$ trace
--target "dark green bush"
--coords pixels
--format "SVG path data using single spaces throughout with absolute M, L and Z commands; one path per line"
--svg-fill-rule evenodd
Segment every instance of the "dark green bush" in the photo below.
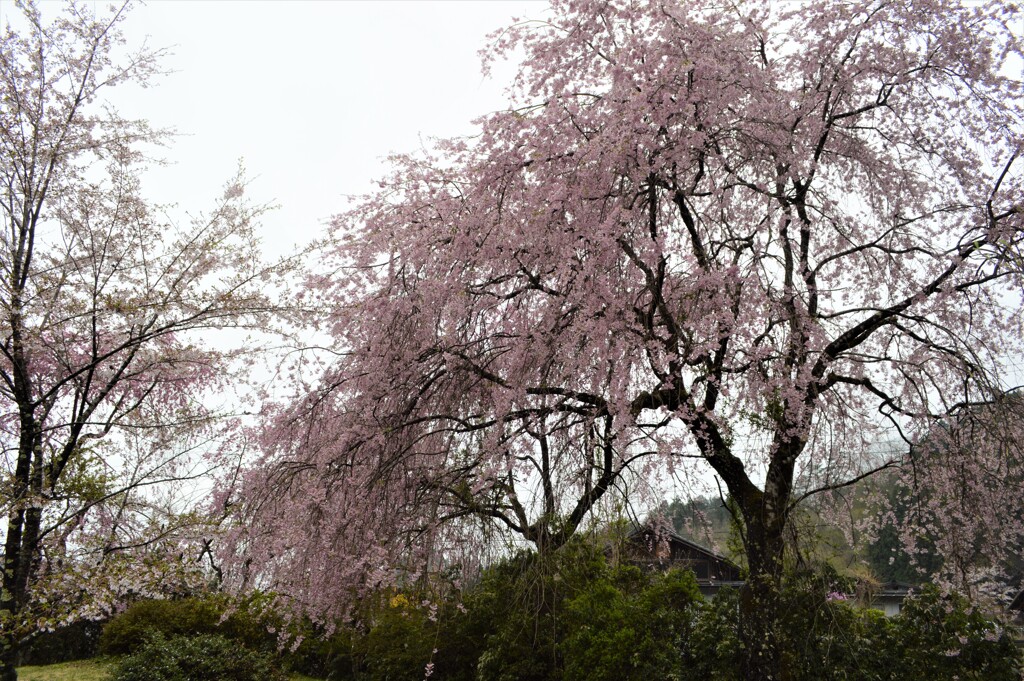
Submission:
M 903 651 L 900 678 L 915 681 L 940 681 L 956 678 L 962 681 L 1020 681 L 1022 669 L 1020 652 L 1015 643 L 1011 632 L 988 618 L 979 610 L 957 595 L 942 595 L 935 587 L 925 587 L 919 595 L 905 602 L 903 610 L 894 619 L 897 637 L 893 643 Z
M 104 627 L 100 637 L 100 652 L 109 655 L 122 655 L 132 653 L 145 643 L 149 634 L 158 632 L 166 636 L 201 634 L 214 632 L 224 609 L 211 599 L 194 599 L 178 600 L 147 600 L 134 603 L 128 609 L 111 619 Z
M 96 621 L 80 621 L 52 631 L 42 632 L 19 646 L 18 653 L 18 665 L 46 665 L 95 657 L 98 653 L 98 641 L 104 623 Z
M 466 598 L 466 607 L 476 616 L 477 638 L 480 644 L 477 666 L 477 681 L 542 681 L 561 678 L 562 658 L 560 645 L 568 628 L 566 603 L 576 597 L 607 572 L 608 567 L 602 552 L 595 545 L 574 539 L 557 551 L 543 556 L 532 553 L 522 553 L 488 570 L 479 584 Z
M 130 655 L 123 657 L 115 667 L 111 681 L 285 681 L 286 677 L 269 655 L 250 650 L 221 636 L 210 635 L 166 637 L 158 632 L 154 632 Z
M 741 647 L 738 630 L 739 592 L 730 588 L 723 588 L 712 601 L 701 605 L 695 619 L 690 642 L 691 660 L 688 679 L 699 679 L 703 681 L 740 681 L 740 655 Z
M 301 644 L 294 651 L 289 647 L 279 653 L 282 664 L 286 669 L 299 672 L 316 678 L 349 679 L 353 678 L 357 669 L 355 644 L 358 638 L 356 632 L 347 627 L 340 628 L 326 636 L 315 627 L 305 624 Z
M 612 565 L 596 545 L 576 540 L 544 557 L 527 551 L 486 569 L 478 582 L 460 596 L 401 592 L 382 593 L 359 612 L 360 627 L 341 627 L 329 638 L 308 621 L 288 625 L 290 633 L 304 639 L 295 651 L 278 651 L 278 637 L 267 629 L 282 630 L 281 618 L 266 614 L 258 598 L 229 610 L 227 599 L 215 598 L 138 603 L 106 626 L 102 639 L 105 652 L 118 653 L 135 649 L 152 631 L 161 632 L 165 647 L 175 636 L 202 634 L 230 639 L 236 651 L 247 647 L 279 661 L 283 667 L 316 676 L 364 681 L 417 681 L 424 678 L 429 664 L 434 678 L 450 681 L 545 681 L 614 680 L 740 681 L 739 593 L 724 589 L 713 602 L 704 602 L 690 572 L 645 573 L 630 565 Z M 787 577 L 779 595 L 780 611 L 777 634 L 787 681 L 945 681 L 956 676 L 963 681 L 1019 681 L 1021 665 L 1011 634 L 960 598 L 942 596 L 932 588 L 906 603 L 902 614 L 887 619 L 878 611 L 861 608 L 840 596 L 854 588 L 827 566 Z M 196 674 L 195 679 L 222 678 Z
M 601 549 L 590 542 L 575 540 L 553 553 L 543 556 L 525 552 L 487 570 L 477 585 L 465 595 L 465 613 L 442 618 L 436 661 L 439 678 L 484 681 L 546 681 L 554 679 L 679 679 L 688 662 L 687 644 L 695 615 L 703 601 L 691 572 L 644 573 L 632 565 L 610 565 Z M 458 640 L 458 654 L 450 646 Z
M 782 650 L 782 663 L 794 680 L 837 681 L 888 679 L 898 663 L 898 649 L 892 645 L 892 625 L 880 612 L 858 607 L 843 595 L 854 591 L 856 585 L 837 574 L 831 566 L 824 564 L 811 571 L 798 572 L 787 577 L 780 593 L 779 639 Z
M 568 611 L 574 624 L 561 646 L 565 662 L 565 680 L 572 681 L 589 679 L 634 679 L 639 657 L 633 655 L 644 635 L 644 627 L 634 602 L 626 593 L 607 580 L 601 580 L 568 603 Z
M 780 594 L 779 640 L 786 678 L 795 681 L 948 681 L 955 678 L 964 681 L 1020 681 L 1021 658 L 1011 633 L 958 596 L 941 596 L 933 586 L 905 602 L 902 613 L 887 619 L 880 611 L 860 607 L 850 602 L 829 597 L 831 583 L 827 575 L 800 575 L 790 578 Z M 739 593 L 724 590 L 697 618 L 689 645 L 692 663 L 688 678 L 715 681 L 740 681 Z
M 788 582 L 779 595 L 780 613 L 777 632 L 785 677 L 791 681 L 895 681 L 903 676 L 892 676 L 897 670 L 898 647 L 893 642 L 890 622 L 878 611 L 862 609 L 841 600 L 829 600 L 827 588 L 803 577 Z M 742 681 L 740 669 L 742 645 L 739 633 L 740 593 L 731 589 L 723 589 L 712 602 L 703 605 L 696 617 L 688 649 L 690 662 L 685 679 L 716 681 Z
M 240 602 L 232 602 L 225 595 L 213 595 L 175 600 L 149 600 L 137 602 L 107 623 L 99 637 L 99 649 L 102 654 L 121 655 L 132 653 L 140 647 L 151 633 L 158 632 L 166 638 L 206 634 L 221 636 L 250 649 L 274 655 L 284 667 L 310 675 L 323 677 L 338 669 L 345 679 L 356 669 L 352 662 L 353 632 L 343 627 L 329 636 L 306 620 L 287 624 L 267 606 L 267 596 L 256 594 Z M 301 644 L 295 649 L 281 649 L 280 630 L 292 637 L 301 637 Z
M 106 624 L 100 637 L 99 646 L 102 654 L 117 655 L 132 653 L 144 642 L 149 632 L 158 632 L 167 637 L 182 635 L 215 634 L 237 641 L 252 649 L 269 650 L 277 648 L 277 637 L 268 630 L 281 623 L 261 614 L 253 603 L 245 602 L 232 607 L 226 597 L 214 595 L 202 598 L 191 598 L 179 600 L 150 600 L 137 602 Z
M 425 608 L 414 605 L 408 598 L 400 594 L 388 600 L 375 616 L 372 628 L 367 632 L 359 647 L 363 655 L 364 671 L 362 677 L 367 681 L 423 681 L 427 664 L 433 663 L 433 652 L 439 642 L 437 622 L 430 619 L 429 612 Z
M 567 681 L 602 680 L 683 679 L 690 663 L 689 646 L 695 616 L 703 599 L 691 572 L 676 570 L 664 574 L 642 575 L 636 568 L 621 567 L 607 570 L 607 575 L 592 582 L 567 604 L 565 635 L 560 647 L 563 657 L 564 677 Z

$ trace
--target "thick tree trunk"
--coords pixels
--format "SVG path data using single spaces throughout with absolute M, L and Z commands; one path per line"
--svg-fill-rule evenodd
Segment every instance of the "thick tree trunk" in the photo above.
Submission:
M 740 594 L 739 635 L 742 648 L 739 652 L 742 678 L 746 681 L 784 681 L 788 678 L 779 646 L 778 626 L 779 594 L 783 573 L 784 531 L 787 526 L 795 460 L 803 445 L 803 439 L 778 440 L 775 452 L 770 463 L 763 492 L 750 480 L 741 461 L 733 455 L 713 424 L 703 422 L 694 432 L 704 442 L 708 461 L 726 484 L 732 498 L 738 506 L 744 528 L 744 545 L 748 563 L 748 577 Z
M 764 492 L 752 494 L 748 493 L 737 499 L 745 525 L 745 547 L 748 563 L 748 577 L 740 595 L 740 640 L 743 646 L 741 668 L 744 681 L 786 681 L 790 678 L 781 649 L 778 625 L 780 592 L 784 568 L 785 529 L 788 525 L 794 461 L 802 445 L 802 441 L 796 441 L 787 449 L 781 448 L 769 467 Z
M 739 631 L 742 647 L 741 671 L 744 681 L 785 681 L 788 677 L 782 659 L 777 625 L 779 614 L 779 593 L 782 577 L 783 535 L 784 519 L 770 519 L 747 521 L 747 553 L 749 574 L 740 594 Z

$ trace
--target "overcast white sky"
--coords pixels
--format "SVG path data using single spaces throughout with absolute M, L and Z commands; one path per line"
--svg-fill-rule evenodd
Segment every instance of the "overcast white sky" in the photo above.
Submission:
M 118 91 L 115 101 L 124 115 L 149 119 L 155 127 L 175 127 L 181 135 L 163 155 L 172 165 L 154 170 L 147 178 L 147 193 L 154 201 L 178 203 L 182 210 L 196 211 L 208 208 L 242 157 L 253 180 L 250 195 L 257 201 L 275 202 L 281 207 L 263 221 L 268 256 L 279 254 L 317 235 L 324 219 L 345 207 L 344 196 L 369 191 L 371 180 L 381 175 L 387 153 L 415 150 L 423 138 L 471 134 L 471 119 L 505 106 L 504 90 L 515 70 L 509 66 L 486 81 L 481 75 L 478 51 L 487 44 L 486 35 L 518 18 L 543 18 L 548 5 L 542 0 L 386 1 L 156 0 L 133 8 L 125 26 L 130 44 L 170 48 L 173 53 L 163 62 L 172 72 L 151 88 Z M 0 10 L 13 11 L 12 0 L 0 0 Z M 58 10 L 57 0 L 44 0 L 45 9 Z M 96 0 L 101 11 L 107 0 Z

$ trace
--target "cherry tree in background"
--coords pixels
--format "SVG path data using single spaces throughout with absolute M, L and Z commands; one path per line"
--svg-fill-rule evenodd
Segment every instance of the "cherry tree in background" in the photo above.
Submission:
M 914 566 L 939 556 L 942 565 L 934 577 L 978 599 L 995 601 L 1006 607 L 1020 589 L 1024 568 L 1020 554 L 1024 543 L 1024 515 L 1020 493 L 1024 470 L 1024 440 L 1020 434 L 1024 419 L 1024 401 L 1018 391 L 997 396 L 989 403 L 964 406 L 932 426 L 928 433 L 914 444 L 904 466 L 891 477 L 893 503 L 898 513 L 889 512 L 865 519 L 870 535 L 887 526 L 902 536 L 901 546 Z
M 269 270 L 261 260 L 252 228 L 263 209 L 245 201 L 243 177 L 233 178 L 211 211 L 177 223 L 142 198 L 139 179 L 147 146 L 167 140 L 167 134 L 122 117 L 99 99 L 107 89 L 126 83 L 146 84 L 157 72 L 158 52 L 123 53 L 121 27 L 128 5 L 97 14 L 84 3 L 69 3 L 55 20 L 45 24 L 35 3 L 21 3 L 23 28 L 4 26 L 0 47 L 0 314 L 0 436 L 3 446 L 0 506 L 5 516 L 0 599 L 0 680 L 14 679 L 13 657 L 19 640 L 74 613 L 102 611 L 112 594 L 143 591 L 167 576 L 161 560 L 189 542 L 190 517 L 159 495 L 204 472 L 197 454 L 208 448 L 219 427 L 204 400 L 209 391 L 226 387 L 228 353 L 211 348 L 210 330 L 266 325 L 269 302 L 262 292 Z M 130 550 L 129 562 L 117 557 Z
M 741 597 L 744 679 L 778 679 L 783 672 L 773 627 L 790 513 L 799 499 L 842 487 L 902 461 L 867 456 L 877 441 L 895 432 L 912 443 L 947 415 L 1000 394 L 1001 359 L 1021 351 L 1021 84 L 1009 75 L 1020 58 L 1012 7 L 927 0 L 790 4 L 557 0 L 547 21 L 518 24 L 497 35 L 488 59 L 526 54 L 512 94 L 522 107 L 483 118 L 478 139 L 442 141 L 420 155 L 399 157 L 377 193 L 334 220 L 332 255 L 309 282 L 307 295 L 327 309 L 336 355 L 317 378 L 299 382 L 297 400 L 279 406 L 262 435 L 263 457 L 239 482 L 237 544 L 244 576 L 288 596 L 300 607 L 331 616 L 351 591 L 383 582 L 475 538 L 462 518 L 488 519 L 545 549 L 558 547 L 615 484 L 659 461 L 681 474 L 711 472 L 728 490 L 741 516 L 749 575 Z M 977 463 L 967 452 L 957 460 L 967 470 Z

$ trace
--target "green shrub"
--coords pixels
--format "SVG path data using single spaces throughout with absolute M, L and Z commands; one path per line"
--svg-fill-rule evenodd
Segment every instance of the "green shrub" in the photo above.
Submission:
M 182 635 L 209 634 L 215 633 L 224 610 L 223 604 L 213 599 L 190 598 L 183 600 L 147 600 L 134 603 L 127 610 L 111 619 L 104 627 L 99 642 L 100 652 L 109 655 L 122 655 L 132 653 L 145 643 L 151 632 L 158 632 L 166 637 Z
M 121 659 L 114 668 L 111 681 L 285 681 L 285 676 L 269 655 L 250 650 L 221 636 L 211 635 L 166 637 L 158 632 L 150 634 L 144 643 L 133 653 Z
M 99 640 L 100 653 L 117 656 L 134 652 L 144 641 L 149 632 L 158 632 L 167 637 L 182 635 L 215 634 L 237 641 L 250 648 L 268 650 L 276 648 L 277 638 L 269 629 L 281 627 L 280 620 L 263 614 L 253 599 L 233 606 L 225 596 L 213 596 L 175 600 L 148 600 L 135 603 L 124 612 L 111 619 L 105 626 Z
M 879 612 L 856 606 L 842 595 L 854 590 L 854 584 L 837 574 L 833 568 L 825 563 L 813 571 L 797 572 L 786 577 L 779 598 L 779 642 L 782 649 L 782 663 L 795 681 L 842 681 L 890 679 L 898 668 L 900 650 L 892 644 L 893 635 L 891 623 Z
M 600 549 L 590 542 L 574 539 L 558 550 L 545 555 L 524 552 L 487 570 L 479 584 L 466 599 L 466 607 L 477 616 L 477 639 L 480 643 L 477 670 L 477 681 L 544 681 L 561 677 L 562 661 L 560 644 L 567 630 L 568 612 L 565 605 L 608 572 L 608 567 Z
M 428 613 L 421 607 L 417 607 L 401 594 L 386 602 L 376 615 L 372 626 L 363 639 L 360 647 L 365 664 L 364 678 L 368 681 L 422 681 L 427 665 L 433 662 L 433 652 L 438 644 L 438 627 L 436 622 L 430 620 Z
M 654 575 L 650 583 L 639 595 L 640 612 L 646 626 L 646 635 L 641 653 L 645 662 L 639 668 L 648 678 L 686 678 L 682 671 L 692 666 L 692 653 L 690 643 L 695 622 L 705 603 L 692 570 L 672 570 L 660 575 Z
M 348 627 L 341 627 L 328 636 L 315 627 L 305 624 L 301 644 L 294 651 L 290 648 L 280 652 L 281 663 L 286 669 L 317 678 L 348 679 L 353 678 L 357 669 L 355 644 L 358 639 L 355 631 Z
M 568 611 L 575 624 L 562 644 L 561 649 L 565 659 L 565 679 L 569 681 L 584 680 L 590 678 L 597 680 L 634 679 L 638 659 L 633 654 L 643 636 L 643 625 L 635 604 L 626 593 L 607 580 L 601 580 L 568 603 Z
M 308 621 L 287 625 L 291 634 L 303 637 L 296 651 L 278 652 L 278 639 L 267 628 L 282 629 L 281 619 L 261 606 L 260 596 L 229 611 L 227 600 L 219 597 L 138 603 L 106 626 L 101 640 L 105 653 L 132 652 L 155 631 L 160 632 L 146 648 L 159 648 L 139 665 L 140 672 L 180 667 L 184 658 L 208 659 L 220 653 L 196 651 L 199 640 L 231 641 L 231 652 L 250 656 L 245 647 L 262 652 L 256 658 L 315 676 L 366 681 L 420 681 L 431 664 L 433 677 L 450 681 L 545 681 L 614 680 L 740 681 L 739 592 L 723 589 L 712 603 L 703 601 L 691 572 L 644 573 L 629 565 L 609 565 L 603 552 L 593 544 L 576 540 L 544 557 L 527 551 L 486 569 L 478 582 L 459 599 L 431 597 L 436 606 L 426 607 L 414 593 L 384 593 L 360 612 L 361 628 L 342 627 L 329 638 Z M 964 681 L 1019 681 L 1021 665 L 1011 634 L 960 598 L 943 596 L 931 588 L 906 603 L 901 615 L 887 619 L 878 611 L 859 608 L 837 595 L 853 588 L 827 567 L 788 576 L 781 590 L 777 636 L 787 681 L 945 681 L 955 676 Z M 212 675 L 215 671 L 192 672 L 194 680 L 248 678 Z M 128 676 L 114 681 L 161 681 L 180 677 Z
M 574 540 L 546 557 L 527 552 L 490 568 L 465 598 L 467 611 L 461 622 L 461 645 L 474 651 L 477 681 L 547 681 L 555 679 L 682 679 L 683 670 L 689 662 L 687 646 L 695 616 L 703 601 L 691 572 L 645 573 L 630 565 L 610 565 L 600 547 L 583 540 Z M 444 678 L 473 679 L 464 662 L 470 655 L 462 654 L 463 669 L 456 671 L 447 666 Z M 453 658 L 447 653 L 447 632 L 439 647 L 438 668 Z
M 792 681 L 896 681 L 903 678 L 899 673 L 899 647 L 894 643 L 891 624 L 879 611 L 863 609 L 844 601 L 829 599 L 829 582 L 803 575 L 789 580 L 779 594 L 780 616 L 777 626 L 781 662 L 786 678 Z M 686 679 L 714 681 L 741 681 L 740 592 L 723 588 L 712 602 L 703 605 L 696 616 L 688 646 L 689 662 Z
M 154 631 L 167 638 L 207 634 L 221 636 L 251 649 L 274 655 L 286 668 L 314 676 L 326 676 L 333 671 L 340 670 L 343 677 L 349 677 L 354 669 L 352 659 L 353 631 L 342 627 L 328 637 L 322 628 L 304 620 L 286 624 L 268 605 L 268 595 L 256 594 L 240 602 L 232 602 L 227 596 L 215 595 L 177 600 L 148 600 L 135 603 L 105 625 L 99 639 L 99 652 L 108 655 L 121 655 L 134 653 Z M 297 649 L 280 649 L 279 631 L 285 631 L 290 637 L 302 639 Z
M 897 640 L 893 642 L 903 650 L 901 679 L 912 681 L 937 681 L 955 678 L 965 681 L 1020 681 L 1022 669 L 1020 652 L 1013 640 L 1012 632 L 990 619 L 960 596 L 941 594 L 938 589 L 928 586 L 920 594 L 906 601 L 902 610 L 894 619 Z
M 950 681 L 1020 681 L 1021 659 L 1010 632 L 959 597 L 941 596 L 936 588 L 928 587 L 917 597 L 906 601 L 902 613 L 889 619 L 878 610 L 862 608 L 829 595 L 836 585 L 828 573 L 790 576 L 780 593 L 779 645 L 785 678 L 795 681 Z M 703 607 L 694 624 L 689 643 L 691 665 L 687 679 L 715 681 L 740 681 L 739 593 L 724 589 L 713 602 Z
M 96 621 L 79 621 L 52 631 L 41 632 L 18 647 L 18 665 L 47 665 L 95 657 L 98 653 L 98 643 L 103 623 Z
M 740 681 L 740 655 L 741 647 L 738 628 L 739 592 L 731 588 L 722 588 L 713 601 L 702 604 L 696 614 L 689 644 L 691 660 L 688 679 L 699 679 L 709 681 Z
M 478 677 L 477 672 L 478 662 L 486 644 L 486 634 L 494 629 L 494 622 L 485 611 L 474 607 L 467 608 L 461 601 L 450 600 L 441 604 L 437 614 L 436 641 L 437 652 L 434 656 L 434 677 L 446 681 L 477 681 Z
M 564 665 L 564 678 L 568 681 L 585 680 L 682 679 L 689 664 L 689 641 L 695 615 L 702 598 L 692 572 L 675 570 L 663 574 L 643 575 L 635 568 L 621 567 L 608 570 L 606 577 L 592 582 L 567 604 L 568 617 L 561 649 Z

